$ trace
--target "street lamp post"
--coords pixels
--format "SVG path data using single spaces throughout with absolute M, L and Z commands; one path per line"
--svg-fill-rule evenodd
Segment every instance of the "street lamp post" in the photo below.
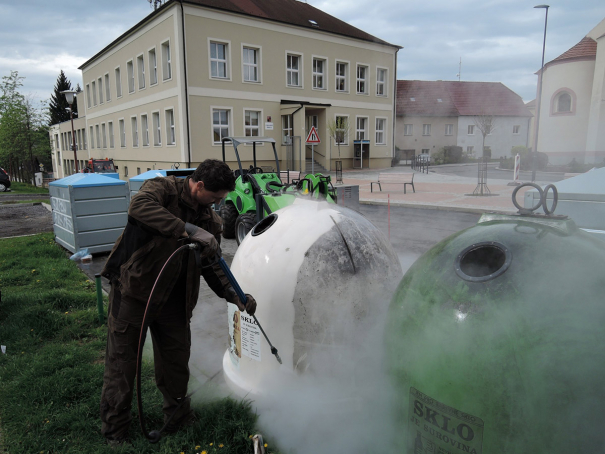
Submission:
M 72 134 L 72 146 L 74 155 L 75 167 L 75 172 L 77 173 L 79 172 L 79 168 L 77 156 L 76 140 L 74 127 L 73 120 L 73 112 L 72 105 L 74 101 L 75 96 L 77 92 L 72 90 L 65 90 L 60 92 L 65 95 L 66 100 L 69 105 L 70 115 Z
M 536 171 L 538 156 L 538 149 L 537 151 L 540 116 L 540 112 L 542 92 L 543 73 L 544 65 L 547 22 L 549 5 L 542 4 L 534 7 L 535 8 L 546 9 L 543 44 L 542 60 L 539 81 L 538 93 L 537 106 L 536 124 L 534 142 L 532 165 L 532 182 L 534 182 L 536 177 Z

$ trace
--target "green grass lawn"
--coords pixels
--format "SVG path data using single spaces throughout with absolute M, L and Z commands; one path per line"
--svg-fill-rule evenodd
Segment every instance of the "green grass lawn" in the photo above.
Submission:
M 12 181 L 11 183 L 10 192 L 0 192 L 0 200 L 3 195 L 16 194 L 49 194 L 48 188 L 37 187 L 27 183 Z
M 6 346 L 6 353 L 0 355 L 0 452 L 21 453 L 100 453 L 117 452 L 106 445 L 100 431 L 99 408 L 107 328 L 99 323 L 94 286 L 54 241 L 52 233 L 33 236 L 0 240 L 0 344 Z M 132 445 L 116 451 L 128 453 L 253 453 L 250 436 L 255 433 L 256 416 L 251 410 L 249 403 L 223 399 L 193 406 L 199 419 L 195 426 L 163 438 L 158 444 L 152 445 L 141 435 L 134 401 L 133 409 L 134 419 L 131 428 Z M 154 383 L 152 361 L 148 360 L 143 364 L 142 389 L 147 428 L 160 428 L 162 421 L 162 398 Z

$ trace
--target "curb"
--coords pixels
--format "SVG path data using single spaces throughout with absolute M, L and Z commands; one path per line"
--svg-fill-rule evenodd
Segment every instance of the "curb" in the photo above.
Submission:
M 1 203 L 0 201 L 0 208 L 20 207 L 29 206 L 35 206 L 44 204 L 42 202 L 22 203 Z
M 500 214 L 512 214 L 516 211 L 508 211 L 484 209 L 442 205 L 426 205 L 409 203 L 395 202 L 391 201 L 390 205 L 392 206 L 401 207 L 423 209 L 437 210 L 459 212 L 463 212 L 471 214 L 497 213 Z M 387 206 L 389 201 L 365 200 L 360 200 L 359 203 L 365 205 L 382 205 Z

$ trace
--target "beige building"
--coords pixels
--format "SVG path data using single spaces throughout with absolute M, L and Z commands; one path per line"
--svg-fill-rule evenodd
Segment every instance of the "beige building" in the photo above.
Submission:
M 65 177 L 75 172 L 75 162 L 73 149 L 72 128 L 71 121 L 66 121 L 50 127 L 49 133 L 51 141 L 51 155 L 53 170 L 53 175 L 56 179 Z M 76 151 L 75 155 L 77 156 L 79 170 L 83 169 L 89 156 L 88 151 L 88 146 L 85 117 L 80 118 L 75 118 L 73 122 L 73 129 L 75 133 Z
M 605 98 L 605 19 L 596 26 L 576 45 L 544 66 L 543 75 L 537 150 L 548 154 L 550 163 L 560 165 L 568 164 L 573 158 L 580 163 L 601 163 L 605 158 L 605 110 L 602 103 Z
M 339 151 L 328 132 L 328 123 L 340 117 L 348 118 L 350 132 L 340 150 L 344 169 L 354 165 L 354 139 L 370 140 L 369 165 L 374 168 L 390 166 L 394 148 L 394 126 L 396 57 L 400 47 L 384 42 L 309 5 L 295 0 L 283 0 L 278 3 L 262 0 L 228 1 L 190 0 L 181 2 L 169 1 L 81 65 L 84 90 L 78 103 L 85 122 L 88 156 L 113 158 L 123 179 L 152 169 L 169 168 L 174 165 L 193 167 L 206 158 L 222 159 L 221 138 L 229 136 L 268 136 L 276 139 L 281 168 L 305 169 L 305 155 L 311 156 L 304 142 L 311 126 L 316 126 L 322 143 L 314 148 L 315 163 L 332 170 Z M 268 146 L 260 146 L 260 165 L 271 165 L 272 153 Z M 233 166 L 235 157 L 230 144 L 226 158 Z M 251 150 L 244 147 L 242 159 L 251 160 Z

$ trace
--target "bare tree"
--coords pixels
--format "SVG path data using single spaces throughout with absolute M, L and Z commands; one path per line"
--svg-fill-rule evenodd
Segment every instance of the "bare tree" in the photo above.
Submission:
M 496 126 L 496 119 L 493 115 L 489 115 L 481 114 L 482 115 L 475 116 L 473 120 L 476 127 L 481 131 L 482 135 L 482 157 L 485 157 L 485 140 L 487 135 L 491 134 L 494 130 Z
M 336 120 L 328 120 L 327 127 L 330 135 L 334 140 L 338 147 L 339 157 L 340 159 L 340 145 L 346 142 L 349 135 L 350 125 L 347 117 L 336 117 Z

